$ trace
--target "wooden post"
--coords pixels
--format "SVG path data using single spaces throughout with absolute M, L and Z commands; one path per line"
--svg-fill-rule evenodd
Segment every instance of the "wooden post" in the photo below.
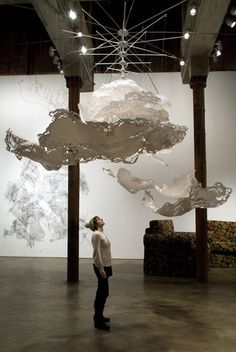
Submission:
M 197 180 L 201 183 L 203 187 L 206 187 L 206 152 L 205 129 L 205 113 L 204 90 L 206 86 L 206 76 L 197 76 L 191 78 L 190 82 L 190 86 L 193 91 L 193 99 L 194 121 L 194 150 L 195 166 L 196 176 Z M 195 213 L 196 217 L 196 240 L 197 274 L 197 281 L 200 283 L 208 283 L 208 256 L 207 233 L 207 209 L 202 209 L 198 208 Z
M 76 165 L 69 165 L 68 170 L 68 248 L 67 271 L 67 282 L 79 282 L 79 207 L 80 185 L 80 167 L 79 163 Z M 66 84 L 69 89 L 69 110 L 79 113 L 79 110 L 78 106 L 80 95 L 81 80 L 79 76 L 72 76 L 70 77 L 66 77 Z

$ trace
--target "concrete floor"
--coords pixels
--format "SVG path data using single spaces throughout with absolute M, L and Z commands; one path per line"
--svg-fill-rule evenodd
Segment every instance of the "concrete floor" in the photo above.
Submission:
M 114 275 L 110 280 L 110 295 L 107 306 L 106 315 L 111 317 L 111 332 L 105 332 L 94 329 L 92 320 L 93 310 L 93 301 L 96 288 L 96 281 L 91 266 L 91 261 L 86 259 L 80 260 L 80 284 L 66 284 L 66 258 L 13 258 L 1 257 L 0 265 L 0 352 L 72 352 L 77 351 L 90 352 L 168 352 L 236 352 L 236 269 L 211 269 L 209 276 L 209 285 L 199 285 L 193 279 L 181 279 L 153 277 L 143 277 L 141 260 L 113 260 L 113 267 Z

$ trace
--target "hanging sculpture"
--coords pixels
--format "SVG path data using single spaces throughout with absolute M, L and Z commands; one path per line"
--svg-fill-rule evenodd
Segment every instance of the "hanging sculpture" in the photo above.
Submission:
M 92 93 L 87 103 L 80 104 L 81 116 L 68 110 L 58 109 L 50 113 L 52 121 L 44 133 L 38 135 L 38 144 L 32 143 L 17 136 L 8 129 L 6 137 L 7 150 L 14 153 L 19 159 L 25 157 L 40 163 L 48 170 L 56 170 L 65 165 L 74 165 L 80 162 L 85 163 L 97 159 L 109 160 L 113 162 L 123 162 L 129 164 L 135 163 L 140 154 L 146 153 L 155 155 L 162 150 L 170 149 L 176 144 L 181 142 L 186 135 L 187 127 L 175 125 L 170 122 L 168 113 L 165 109 L 167 99 L 159 95 L 155 95 L 139 87 L 133 80 L 121 79 L 104 85 L 98 90 Z M 232 190 L 225 187 L 219 182 L 210 187 L 202 188 L 200 183 L 195 178 L 192 171 L 174 180 L 172 185 L 157 186 L 153 180 L 143 180 L 132 175 L 128 170 L 121 168 L 118 172 L 116 180 L 132 194 L 142 190 L 146 192 L 143 199 L 143 204 L 155 212 L 165 216 L 179 216 L 197 207 L 215 207 L 224 203 L 228 198 Z M 153 189 L 161 194 L 177 199 L 174 204 L 166 203 L 162 206 L 157 206 L 151 193 Z M 108 174 L 115 177 L 111 170 L 107 170 Z
M 159 187 L 154 180 L 149 179 L 149 180 L 137 178 L 131 174 L 131 172 L 123 168 L 120 168 L 116 177 L 111 170 L 104 169 L 105 172 L 116 179 L 118 183 L 131 193 L 136 193 L 140 191 L 145 191 L 143 198 L 143 205 L 149 208 L 154 212 L 167 217 L 183 215 L 195 208 L 209 208 L 216 207 L 225 203 L 229 197 L 232 191 L 230 188 L 226 188 L 222 183 L 217 182 L 212 186 L 202 188 L 202 186 L 194 176 L 194 172 L 190 171 L 173 180 L 172 184 Z M 157 205 L 150 190 L 155 191 L 161 195 L 164 195 L 173 199 L 178 199 L 174 204 L 168 202 L 161 206 Z
M 163 107 L 162 98 L 140 88 L 133 80 L 118 80 L 102 87 L 100 91 L 93 94 L 92 99 L 87 108 L 81 105 L 82 111 L 89 111 L 90 122 L 82 113 L 83 121 L 78 114 L 64 109 L 58 109 L 50 113 L 53 121 L 42 134 L 38 135 L 38 144 L 27 141 L 15 135 L 9 129 L 5 139 L 8 150 L 15 153 L 18 158 L 27 157 L 42 164 L 48 170 L 55 170 L 64 165 L 74 165 L 80 162 L 86 162 L 97 159 L 111 160 L 113 162 L 135 163 L 139 155 L 145 152 L 154 154 L 163 149 L 169 149 L 184 139 L 187 130 L 185 126 L 174 125 L 168 121 L 168 113 Z M 92 115 L 90 106 L 94 106 Z M 120 94 L 124 88 L 125 94 Z

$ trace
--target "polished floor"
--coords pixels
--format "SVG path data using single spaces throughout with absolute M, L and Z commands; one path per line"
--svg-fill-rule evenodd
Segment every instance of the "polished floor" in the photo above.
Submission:
M 92 320 L 93 310 L 93 301 L 96 288 L 96 281 L 91 266 L 91 261 L 86 259 L 80 260 L 80 284 L 66 284 L 66 259 L 58 258 L 17 258 L 1 257 L 0 262 L 0 352 L 72 352 L 76 351 L 91 352 L 197 352 L 236 352 L 236 269 L 211 269 L 209 275 L 209 284 L 201 285 L 190 279 L 181 279 L 153 277 L 143 277 L 141 260 L 113 260 L 113 267 L 114 274 L 110 281 L 110 296 L 107 304 L 106 315 L 111 317 L 110 332 L 101 331 L 94 329 Z

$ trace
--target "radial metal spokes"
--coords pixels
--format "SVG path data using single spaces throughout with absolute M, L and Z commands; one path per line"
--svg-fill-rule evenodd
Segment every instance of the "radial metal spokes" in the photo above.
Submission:
M 111 71 L 120 72 L 122 77 L 129 72 L 127 67 L 133 65 L 139 72 L 142 65 L 146 70 L 150 72 L 151 61 L 144 60 L 144 57 L 166 57 L 177 60 L 178 58 L 167 51 L 154 46 L 151 44 L 159 41 L 174 40 L 182 38 L 182 36 L 174 36 L 158 38 L 149 37 L 149 28 L 166 18 L 169 11 L 187 1 L 188 0 L 183 0 L 172 6 L 158 13 L 128 29 L 127 26 L 135 1 L 133 0 L 127 16 L 126 15 L 126 3 L 124 1 L 122 26 L 121 28 L 115 20 L 98 1 L 95 1 L 98 6 L 102 9 L 116 27 L 112 29 L 108 26 L 104 25 L 89 13 L 83 9 L 83 11 L 89 18 L 89 19 L 104 31 L 104 33 L 96 29 L 96 35 L 85 35 L 81 33 L 77 33 L 70 31 L 65 31 L 77 37 L 86 37 L 94 40 L 100 44 L 82 51 L 78 50 L 79 54 L 83 56 L 84 62 L 86 62 L 86 56 L 90 56 L 101 57 L 90 70 L 92 70 L 96 67 L 101 65 L 103 66 L 107 65 L 107 71 Z M 138 29 L 134 32 L 133 32 L 134 28 Z

